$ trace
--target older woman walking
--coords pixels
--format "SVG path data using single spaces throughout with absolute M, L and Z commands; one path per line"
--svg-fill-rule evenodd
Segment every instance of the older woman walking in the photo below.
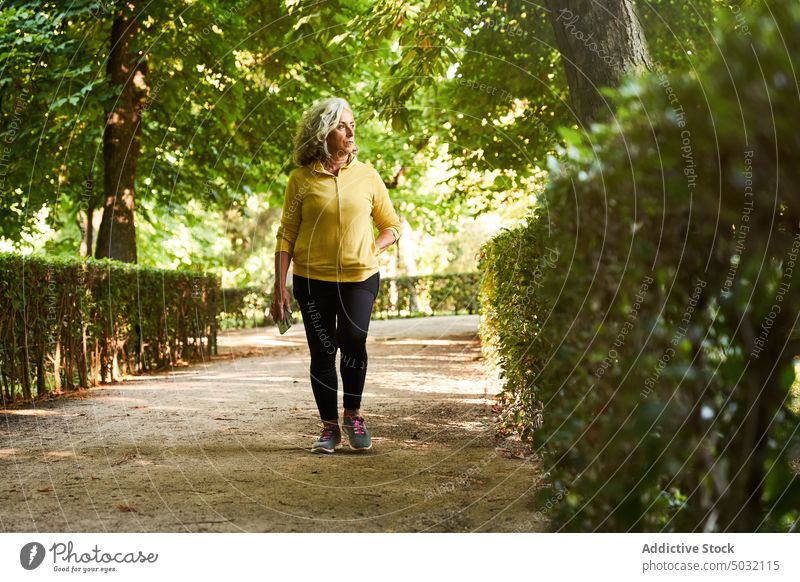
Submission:
M 333 453 L 342 441 L 338 410 L 337 348 L 341 353 L 340 370 L 343 387 L 343 427 L 347 434 L 349 446 L 357 451 L 371 449 L 372 441 L 360 411 L 367 366 L 366 342 L 372 309 L 381 282 L 377 256 L 400 237 L 401 224 L 381 177 L 373 167 L 356 159 L 354 115 L 347 102 L 340 98 L 329 98 L 316 103 L 302 116 L 295 138 L 293 159 L 297 167 L 289 175 L 275 249 L 275 279 L 271 313 L 275 321 L 282 319 L 284 308 L 291 304 L 286 282 L 289 265 L 293 260 L 293 291 L 301 311 L 310 353 L 310 381 L 322 424 L 320 438 L 311 445 L 314 452 Z M 372 218 L 378 227 L 379 235 L 374 237 Z

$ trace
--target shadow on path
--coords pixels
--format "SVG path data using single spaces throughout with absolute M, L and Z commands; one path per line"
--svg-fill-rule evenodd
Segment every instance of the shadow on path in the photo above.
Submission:
M 374 450 L 357 454 L 346 447 L 329 456 L 316 456 L 307 450 L 318 432 L 316 411 L 308 379 L 309 360 L 301 323 L 281 337 L 273 327 L 231 332 L 220 336 L 221 359 L 160 374 L 130 378 L 122 384 L 93 389 L 83 396 L 53 400 L 23 409 L 0 411 L 1 531 L 83 531 L 126 532 L 219 531 L 538 531 L 545 525 L 532 500 L 537 471 L 533 458 L 520 458 L 495 444 L 490 407 L 500 382 L 484 368 L 477 336 L 478 316 L 445 316 L 420 319 L 372 321 L 368 346 L 369 364 L 363 411 L 374 440 Z

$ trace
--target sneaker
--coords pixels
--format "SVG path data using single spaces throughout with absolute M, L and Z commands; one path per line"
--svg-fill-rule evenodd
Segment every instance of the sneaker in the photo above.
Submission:
M 312 444 L 311 452 L 320 453 L 325 453 L 329 454 L 334 453 L 335 449 L 340 446 L 342 439 L 341 431 L 337 428 L 335 428 L 324 426 L 321 431 L 320 438 Z
M 359 416 L 344 416 L 343 427 L 347 434 L 350 448 L 357 450 L 369 450 L 372 446 L 371 438 L 365 426 L 363 417 Z

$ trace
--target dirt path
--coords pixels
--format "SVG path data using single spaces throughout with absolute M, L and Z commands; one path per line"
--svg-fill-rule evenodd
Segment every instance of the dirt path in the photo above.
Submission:
M 370 360 L 363 411 L 375 440 L 373 451 L 353 454 L 345 447 L 332 456 L 316 456 L 307 450 L 318 431 L 316 411 L 308 379 L 308 354 L 301 324 L 280 337 L 274 328 L 232 332 L 220 338 L 220 359 L 163 374 L 133 378 L 121 384 L 92 390 L 81 396 L 48 401 L 22 410 L 0 412 L 0 531 L 102 531 L 106 532 L 241 531 L 538 531 L 544 527 L 531 495 L 537 474 L 534 460 L 515 457 L 494 442 L 490 406 L 498 381 L 485 371 L 477 338 L 478 316 L 372 321 L 368 347 Z

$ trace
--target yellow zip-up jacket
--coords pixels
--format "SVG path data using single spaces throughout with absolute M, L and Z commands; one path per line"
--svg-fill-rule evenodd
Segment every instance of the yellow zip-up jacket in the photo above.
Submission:
M 276 253 L 286 250 L 292 258 L 295 273 L 304 277 L 328 281 L 349 282 L 361 282 L 379 271 L 378 254 L 372 223 L 373 218 L 379 230 L 392 229 L 396 240 L 400 237 L 401 222 L 393 206 L 382 178 L 371 165 L 358 161 L 353 153 L 350 160 L 339 169 L 338 176 L 328 172 L 320 161 L 294 169 L 290 174 L 286 188 L 283 210 L 277 233 Z

